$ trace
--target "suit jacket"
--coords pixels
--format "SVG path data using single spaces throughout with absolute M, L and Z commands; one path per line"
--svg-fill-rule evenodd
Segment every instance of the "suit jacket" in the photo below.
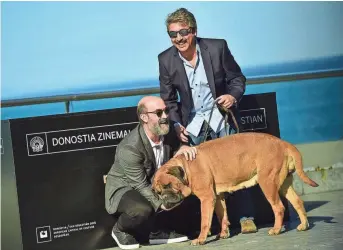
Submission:
M 238 103 L 245 92 L 245 84 L 246 78 L 242 73 L 240 68 L 232 56 L 225 40 L 221 39 L 217 39 L 197 38 L 200 48 L 204 66 L 210 89 L 214 99 L 224 94 L 229 94 L 235 97 Z M 187 127 L 188 122 L 188 118 L 193 107 L 193 101 L 189 82 L 184 67 L 183 62 L 178 53 L 177 48 L 173 46 L 158 55 L 159 65 L 160 95 L 170 110 L 170 119 Z M 232 109 L 237 121 L 240 122 L 239 112 L 236 104 Z M 178 103 L 178 93 L 180 97 L 180 106 Z
M 111 168 L 107 176 L 105 191 L 105 202 L 106 210 L 111 214 L 116 212 L 120 201 L 123 195 L 128 191 L 133 189 L 138 191 L 143 196 L 150 201 L 156 211 L 162 203 L 153 193 L 151 187 L 153 177 L 157 169 L 154 155 L 152 147 L 144 131 L 143 127 L 139 124 L 136 128 L 131 131 L 118 145 L 116 151 L 114 163 Z M 164 137 L 164 161 L 169 160 L 178 146 L 177 138 L 175 132 L 171 127 L 169 134 Z

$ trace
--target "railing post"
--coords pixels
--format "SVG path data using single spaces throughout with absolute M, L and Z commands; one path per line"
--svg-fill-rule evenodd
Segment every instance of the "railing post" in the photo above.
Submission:
M 69 101 L 65 101 L 65 109 L 66 113 L 70 113 L 70 101 L 68 100 Z

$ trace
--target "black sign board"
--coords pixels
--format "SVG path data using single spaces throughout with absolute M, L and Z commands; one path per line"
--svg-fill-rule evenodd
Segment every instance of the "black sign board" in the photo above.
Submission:
M 138 123 L 136 116 L 136 107 L 102 111 L 21 119 L 11 120 L 11 129 L 20 214 L 23 244 L 23 249 L 47 250 L 52 249 L 100 249 L 116 246 L 110 235 L 114 220 L 104 209 L 104 188 L 103 177 L 108 171 L 114 159 L 115 147 Z
M 85 150 L 98 148 L 113 147 L 117 145 L 137 124 L 137 122 L 132 122 L 128 123 L 114 124 L 109 125 L 86 127 L 44 132 L 27 134 L 26 137 L 28 155 L 33 156 L 46 154 L 63 153 L 73 151 Z
M 24 250 L 38 250 L 63 249 L 74 250 L 101 249 L 116 246 L 110 234 L 115 219 L 106 212 L 104 202 L 104 190 L 103 175 L 107 174 L 114 160 L 116 146 L 138 123 L 136 115 L 136 107 L 119 109 L 31 118 L 10 120 L 18 197 L 23 245 Z M 243 96 L 240 106 L 244 131 L 260 131 L 279 136 L 275 92 L 265 94 Z M 266 203 L 267 210 L 263 212 L 273 220 L 273 215 L 270 206 Z
M 242 99 L 239 105 L 241 120 L 242 127 L 244 132 L 263 132 L 271 134 L 275 136 L 280 137 L 278 117 L 276 101 L 276 93 L 261 93 L 263 94 L 245 95 Z

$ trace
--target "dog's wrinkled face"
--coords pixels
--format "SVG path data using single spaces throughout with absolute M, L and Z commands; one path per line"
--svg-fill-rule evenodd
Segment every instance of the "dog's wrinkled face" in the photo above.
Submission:
M 178 191 L 172 188 L 171 184 L 167 184 L 169 185 L 161 185 L 161 191 L 157 192 L 156 193 L 163 202 L 163 206 L 164 205 L 166 209 L 171 209 L 181 204 L 184 199 L 183 195 L 182 195 L 181 191 Z
M 187 186 L 187 181 L 185 178 L 184 170 L 180 166 L 170 167 L 167 171 L 158 171 L 154 179 L 153 186 L 152 185 L 153 190 L 159 197 L 163 201 L 163 205 L 168 209 L 171 209 L 181 204 L 186 197 L 190 195 L 191 191 Z

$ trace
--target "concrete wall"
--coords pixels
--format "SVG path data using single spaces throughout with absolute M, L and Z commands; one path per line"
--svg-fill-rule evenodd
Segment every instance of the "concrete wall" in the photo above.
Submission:
M 300 151 L 302 153 L 305 171 L 308 176 L 317 183 L 319 184 L 319 187 L 313 188 L 306 184 L 301 181 L 296 173 L 294 173 L 294 181 L 293 183 L 297 193 L 302 195 L 304 194 L 317 193 L 329 191 L 343 190 L 343 140 L 337 140 L 339 141 L 324 142 L 320 143 L 302 144 L 297 144 L 296 146 Z

